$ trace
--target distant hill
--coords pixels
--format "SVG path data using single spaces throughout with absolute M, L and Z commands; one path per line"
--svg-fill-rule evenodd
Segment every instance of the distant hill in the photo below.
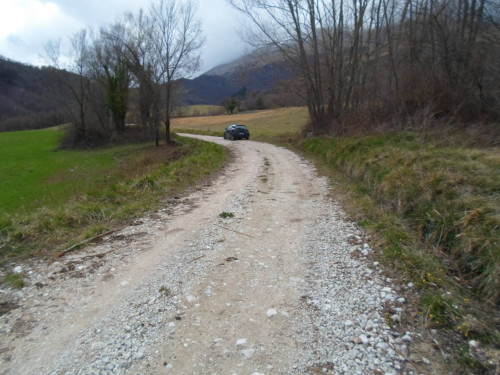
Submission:
M 182 96 L 181 103 L 185 105 L 208 104 L 215 105 L 220 103 L 224 99 L 232 96 L 236 94 L 240 87 L 237 81 L 226 77 L 215 75 L 208 75 L 204 74 L 194 79 L 183 79 L 179 82 L 182 89 Z
M 62 111 L 60 98 L 61 94 L 56 90 L 52 89 L 51 85 L 50 74 L 51 68 L 44 67 L 40 68 L 27 65 L 16 62 L 0 57 L 0 131 L 5 130 L 15 130 L 41 128 L 58 124 L 64 121 L 64 117 Z
M 181 94 L 177 105 L 197 105 L 202 104 L 217 105 L 236 97 L 241 109 L 257 109 L 304 104 L 295 98 L 288 87 L 280 87 L 281 82 L 288 80 L 294 81 L 292 70 L 288 68 L 279 55 L 271 50 L 259 50 L 229 63 L 218 66 L 193 79 L 179 79 Z M 55 70 L 49 67 L 36 67 L 5 59 L 0 56 L 0 131 L 31 129 L 43 128 L 60 124 L 69 121 L 66 109 L 63 104 L 67 102 L 61 86 L 57 86 L 53 79 Z M 76 77 L 69 72 L 61 72 L 71 75 L 70 80 Z
M 248 97 L 255 93 L 259 93 L 263 95 L 272 91 L 278 82 L 292 77 L 292 71 L 288 69 L 282 60 L 277 57 L 277 54 L 272 52 L 264 53 L 261 49 L 260 51 L 249 54 L 229 63 L 218 66 L 212 69 L 198 77 L 190 80 L 181 80 L 181 86 L 184 90 L 182 103 L 191 105 L 196 104 L 210 104 L 215 105 L 219 104 L 226 99 L 233 97 L 243 99 Z

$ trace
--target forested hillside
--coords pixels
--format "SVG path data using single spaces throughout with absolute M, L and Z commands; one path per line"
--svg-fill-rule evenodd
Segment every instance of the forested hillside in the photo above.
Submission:
M 468 1 L 425 0 L 411 1 L 364 0 L 352 1 L 231 0 L 232 4 L 244 14 L 255 27 L 249 31 L 248 41 L 253 45 L 272 46 L 282 52 L 283 56 L 301 72 L 296 76 L 302 83 L 311 119 L 312 131 L 325 134 L 340 134 L 371 130 L 380 125 L 397 130 L 414 126 L 428 126 L 500 121 L 500 64 L 500 5 L 498 1 L 486 0 Z
M 294 79 L 293 72 L 283 61 L 277 62 L 267 61 L 265 55 L 260 55 L 248 54 L 233 62 L 216 67 L 200 76 L 193 79 L 180 81 L 181 93 L 181 103 L 190 105 L 197 104 L 206 104 L 219 105 L 229 98 L 236 98 L 243 109 L 256 109 L 257 104 L 253 98 L 260 98 L 260 106 L 266 108 L 305 104 L 289 92 L 279 87 Z M 280 100 L 276 100 L 275 96 L 279 96 Z
M 35 129 L 48 127 L 63 123 L 66 119 L 61 102 L 62 93 L 56 89 L 54 82 L 50 79 L 51 73 L 51 68 L 44 67 L 40 68 L 27 65 L 5 59 L 0 57 L 0 131 L 12 130 Z

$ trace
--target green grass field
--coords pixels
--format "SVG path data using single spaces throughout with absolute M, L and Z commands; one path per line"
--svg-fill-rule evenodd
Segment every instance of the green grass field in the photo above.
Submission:
M 139 150 L 145 146 L 125 146 L 116 148 L 93 151 L 71 151 L 58 149 L 59 142 L 64 133 L 62 129 L 55 128 L 43 130 L 0 133 L 0 177 L 0 205 L 3 213 L 25 213 L 42 206 L 51 207 L 58 204 L 62 201 L 105 183 L 107 176 L 116 173 L 117 164 L 126 160 L 127 156 Z
M 64 132 L 59 129 L 48 130 L 0 133 L 0 205 L 0 263 L 20 257 L 47 255 L 65 246 L 99 234 L 117 225 L 121 221 L 130 219 L 159 206 L 174 194 L 178 194 L 222 167 L 228 158 L 228 151 L 220 146 L 191 139 L 180 139 L 180 145 L 155 147 L 150 143 L 129 145 L 82 151 L 57 149 Z

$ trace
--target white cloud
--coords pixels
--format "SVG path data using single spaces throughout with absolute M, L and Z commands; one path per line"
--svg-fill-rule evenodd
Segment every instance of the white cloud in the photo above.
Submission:
M 47 41 L 61 39 L 63 48 L 69 44 L 68 40 L 74 33 L 85 27 L 99 28 L 113 22 L 126 12 L 136 12 L 140 7 L 148 8 L 151 1 L 129 0 L 3 0 L 0 12 L 0 54 L 8 58 L 22 62 L 40 65 L 45 63 L 40 57 L 43 53 L 43 46 Z M 229 6 L 226 0 L 198 0 L 200 17 L 203 21 L 203 29 L 206 39 L 202 52 L 202 58 L 203 62 L 202 71 L 206 71 L 216 65 L 228 62 L 239 57 L 247 48 L 239 38 L 236 30 L 240 22 L 240 17 L 236 11 Z
M 61 38 L 69 31 L 73 31 L 84 26 L 79 20 L 66 16 L 54 2 L 43 2 L 36 0 L 22 0 L 20 1 L 11 1 L 3 8 L 0 17 L 0 54 L 12 59 L 35 64 L 39 63 L 39 56 L 43 51 L 43 44 L 50 39 L 57 39 Z

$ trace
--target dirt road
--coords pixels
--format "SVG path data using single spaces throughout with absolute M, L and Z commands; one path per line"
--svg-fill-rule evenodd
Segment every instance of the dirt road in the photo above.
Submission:
M 234 142 L 212 137 L 199 137 L 229 147 L 234 156 L 224 173 L 202 189 L 104 238 L 102 242 L 68 255 L 58 262 L 21 265 L 31 285 L 20 292 L 2 291 L 3 301 L 13 309 L 1 316 L 0 374 L 205 374 L 378 373 L 401 373 L 412 337 L 411 332 L 397 332 L 388 327 L 384 315 L 390 305 L 393 313 L 403 313 L 404 299 L 397 296 L 389 281 L 381 278 L 369 244 L 354 224 L 346 221 L 341 209 L 328 195 L 328 181 L 317 176 L 313 166 L 288 150 L 257 142 L 241 141 Z

